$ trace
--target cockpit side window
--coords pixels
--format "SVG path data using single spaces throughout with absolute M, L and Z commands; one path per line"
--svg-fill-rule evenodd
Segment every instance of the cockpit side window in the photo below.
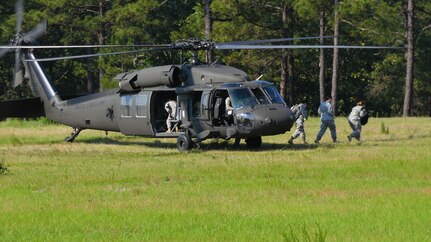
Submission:
M 286 105 L 286 104 L 281 96 L 277 90 L 274 86 L 267 86 L 262 88 L 264 89 L 264 90 L 270 98 L 272 103 L 283 104 L 281 105 Z
M 260 88 L 251 88 L 252 91 L 255 96 L 258 100 L 261 105 L 268 104 L 270 104 L 271 103 L 263 92 Z

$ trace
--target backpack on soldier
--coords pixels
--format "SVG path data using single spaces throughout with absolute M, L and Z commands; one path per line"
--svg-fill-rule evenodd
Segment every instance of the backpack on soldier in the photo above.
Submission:
M 368 121 L 370 115 L 368 111 L 367 109 L 366 111 L 365 107 L 361 112 L 364 114 L 360 117 L 360 121 L 361 125 L 365 125 L 369 122 Z
M 292 105 L 291 109 L 294 115 L 295 120 L 299 118 L 300 114 L 300 109 L 299 104 L 297 104 L 293 106 Z

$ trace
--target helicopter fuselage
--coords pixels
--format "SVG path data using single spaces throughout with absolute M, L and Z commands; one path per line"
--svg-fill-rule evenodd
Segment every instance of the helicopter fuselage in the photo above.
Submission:
M 239 69 L 223 65 L 190 65 L 153 67 L 133 72 L 119 74 L 115 79 L 119 81 L 120 88 L 108 91 L 63 101 L 45 76 L 37 62 L 29 62 L 25 65 L 30 71 L 30 79 L 44 102 L 45 112 L 48 118 L 79 130 L 91 129 L 120 132 L 126 135 L 133 135 L 151 137 L 168 137 L 177 138 L 183 135 L 192 138 L 197 142 L 210 138 L 221 138 L 225 139 L 236 138 L 259 138 L 263 136 L 281 134 L 289 130 L 294 122 L 294 115 L 271 83 L 264 81 L 249 81 L 247 75 Z M 170 131 L 167 126 L 167 113 L 165 109 L 165 103 L 172 100 L 176 102 L 176 116 L 172 121 L 177 128 Z M 232 107 L 227 107 L 227 98 L 230 98 Z M 28 54 L 27 59 L 34 58 L 32 54 Z
M 183 131 L 166 133 L 167 128 L 165 124 L 167 115 L 163 105 L 170 100 L 176 100 L 179 104 L 177 110 L 178 121 L 190 128 L 192 128 L 196 134 L 209 129 L 211 138 L 242 138 L 280 134 L 290 130 L 293 123 L 293 118 L 290 110 L 284 103 L 270 102 L 269 97 L 264 104 L 256 103 L 234 108 L 232 114 L 227 114 L 224 102 L 230 92 L 233 93 L 237 90 L 247 91 L 252 89 L 238 85 L 242 87 L 227 88 L 222 85 L 217 87 L 209 86 L 193 87 L 191 91 L 178 95 L 177 91 L 181 93 L 181 88 L 148 88 L 132 93 L 119 93 L 118 89 L 68 100 L 59 105 L 61 111 L 51 118 L 63 124 L 80 129 L 91 129 L 120 132 L 126 135 L 135 135 L 151 137 L 177 137 Z M 254 89 L 264 90 L 262 85 L 254 85 Z M 187 105 L 182 105 L 182 100 Z M 269 84 L 266 88 L 271 87 Z

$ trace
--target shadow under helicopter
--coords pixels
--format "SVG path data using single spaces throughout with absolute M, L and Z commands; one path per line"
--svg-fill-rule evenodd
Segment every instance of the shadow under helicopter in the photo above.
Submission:
M 194 147 L 191 151 L 223 150 L 254 151 L 286 150 L 310 150 L 319 148 L 332 148 L 336 146 L 329 144 L 319 144 L 321 145 L 313 144 L 293 144 L 267 143 L 263 143 L 261 147 L 257 149 L 252 148 L 248 148 L 244 142 L 236 146 L 231 142 L 224 140 L 210 140 L 210 141 L 201 143 L 199 148 Z M 100 144 L 113 145 L 120 145 L 124 146 L 133 145 L 140 145 L 152 148 L 176 148 L 176 144 L 172 142 L 167 142 L 156 139 L 151 141 L 133 141 L 121 140 L 121 141 L 108 137 L 103 137 L 101 138 L 96 138 L 82 139 L 78 141 L 74 143 Z

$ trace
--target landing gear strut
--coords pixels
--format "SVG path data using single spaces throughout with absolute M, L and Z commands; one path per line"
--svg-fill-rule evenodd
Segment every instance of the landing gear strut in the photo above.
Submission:
M 73 142 L 75 139 L 83 129 L 81 128 L 73 128 L 73 132 L 72 132 L 70 137 L 66 137 L 65 140 L 67 142 Z

